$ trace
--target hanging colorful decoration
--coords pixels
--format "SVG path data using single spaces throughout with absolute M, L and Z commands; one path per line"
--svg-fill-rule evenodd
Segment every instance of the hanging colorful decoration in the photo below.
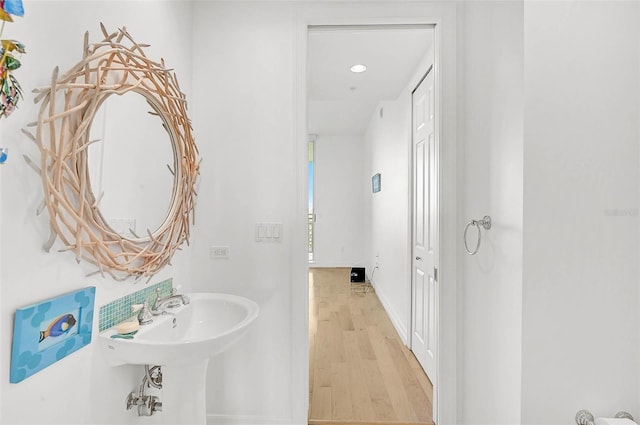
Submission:
M 4 116 L 8 117 L 15 108 L 22 97 L 22 90 L 17 80 L 11 73 L 18 68 L 22 65 L 16 57 L 16 53 L 25 53 L 25 49 L 23 44 L 16 40 L 11 40 L 1 39 L 0 56 L 0 117 Z M 0 0 L 0 20 L 2 20 L 2 26 L 0 29 L 0 38 L 4 30 L 4 26 L 6 22 L 14 22 L 11 15 L 20 16 L 24 15 L 22 0 Z

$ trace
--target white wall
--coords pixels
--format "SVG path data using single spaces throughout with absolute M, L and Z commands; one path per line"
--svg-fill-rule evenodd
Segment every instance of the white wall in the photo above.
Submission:
M 370 114 L 370 106 L 368 102 L 364 101 L 355 101 L 345 102 L 341 100 L 336 101 L 324 100 L 310 100 L 307 105 L 307 126 L 309 134 L 316 134 L 350 136 L 360 136 L 364 133 Z M 354 122 L 361 124 L 354 127 Z
M 260 305 L 260 314 L 249 334 L 234 347 L 211 362 L 209 370 L 207 411 L 218 421 L 237 421 L 239 417 L 252 417 L 283 424 L 290 421 L 292 408 L 291 265 L 296 205 L 296 171 L 304 157 L 298 158 L 292 138 L 292 33 L 293 11 L 291 5 L 246 3 L 196 2 L 194 6 L 194 48 L 193 79 L 194 93 L 192 105 L 194 128 L 203 159 L 199 201 L 196 212 L 198 230 L 193 239 L 193 285 L 199 290 L 230 292 L 251 298 Z M 255 222 L 283 222 L 282 243 L 256 243 L 254 237 Z M 230 260 L 209 260 L 209 245 L 230 245 Z M 303 244 L 298 255 L 302 262 L 306 257 Z M 306 152 L 304 141 L 300 139 L 302 152 Z
M 361 136 L 341 136 L 320 134 L 315 143 L 315 160 L 314 209 L 316 213 L 316 221 L 314 231 L 314 258 L 316 267 L 340 267 L 363 266 L 365 257 L 363 238 L 364 228 L 362 219 L 365 212 L 363 203 L 365 195 L 363 191 L 363 169 L 364 163 L 363 140 Z
M 481 251 L 476 257 L 459 256 L 465 270 L 460 292 L 461 342 L 462 348 L 459 384 L 461 423 L 478 424 L 514 424 L 520 421 L 520 386 L 522 259 L 523 91 L 523 4 L 511 2 L 469 2 L 458 8 L 460 91 L 459 133 L 464 143 L 459 160 L 464 171 L 461 176 L 462 221 L 491 214 L 495 225 L 485 236 Z M 408 272 L 410 234 L 408 230 L 408 170 L 411 110 L 411 91 L 430 63 L 425 60 L 396 102 L 383 102 L 384 118 L 374 113 L 367 131 L 365 147 L 371 147 L 369 175 L 382 170 L 383 192 L 367 195 L 367 206 L 371 209 L 370 270 L 377 262 L 380 267 L 375 273 L 376 290 L 397 329 L 405 340 L 410 310 L 410 276 Z M 459 224 L 461 230 L 466 221 Z
M 146 51 L 152 58 L 164 57 L 169 67 L 173 67 L 180 78 L 182 88 L 190 95 L 191 60 L 189 27 L 191 7 L 184 2 L 76 2 L 24 1 L 25 17 L 6 25 L 2 36 L 19 40 L 25 44 L 28 53 L 22 57 L 22 67 L 14 73 L 22 86 L 25 96 L 18 109 L 0 126 L 2 145 L 10 148 L 10 158 L 2 168 L 1 230 L 0 351 L 2 373 L 0 415 L 0 423 L 7 424 L 113 424 L 138 423 L 139 417 L 124 409 L 124 396 L 138 386 L 143 373 L 140 368 L 126 366 L 111 368 L 101 356 L 94 338 L 93 343 L 17 384 L 9 384 L 10 356 L 12 337 L 13 315 L 16 308 L 87 286 L 97 286 L 94 332 L 98 331 L 98 306 L 141 288 L 130 282 L 119 283 L 107 278 L 84 276 L 95 269 L 86 263 L 76 264 L 74 254 L 56 252 L 62 246 L 57 242 L 49 255 L 41 248 L 48 235 L 48 215 L 35 216 L 35 211 L 42 198 L 41 180 L 21 158 L 24 153 L 37 160 L 39 156 L 37 149 L 19 130 L 36 119 L 39 105 L 33 105 L 31 89 L 49 84 L 53 68 L 58 64 L 63 71 L 81 59 L 84 32 L 89 29 L 91 41 L 103 40 L 98 23 L 103 22 L 108 29 L 126 25 L 135 40 L 153 45 Z M 174 256 L 173 267 L 168 267 L 150 281 L 155 283 L 173 275 L 177 284 L 189 284 L 190 249 L 186 246 Z M 184 29 L 180 31 L 167 31 L 167 28 Z
M 522 369 L 522 424 L 564 424 L 570 422 L 578 409 L 587 408 L 597 415 L 612 415 L 619 410 L 628 410 L 638 417 L 640 406 L 639 399 L 638 228 L 639 80 L 639 4 L 635 2 L 526 2 L 525 7 L 525 45 L 524 248 Z
M 403 340 L 407 340 L 407 324 L 409 309 L 410 274 L 408 269 L 409 247 L 409 162 L 410 158 L 409 145 L 411 138 L 411 93 L 404 90 L 398 96 L 398 100 L 384 101 L 380 103 L 372 115 L 365 136 L 365 144 L 367 151 L 367 160 L 362 179 L 361 189 L 365 194 L 366 220 L 367 273 L 371 277 L 378 296 Z M 371 178 L 376 173 L 381 173 L 381 192 L 372 193 Z M 380 113 L 381 108 L 383 113 L 381 118 Z
M 461 231 L 469 220 L 491 215 L 493 228 L 483 232 L 481 246 L 477 255 L 469 257 L 460 245 L 461 261 L 464 272 L 460 305 L 463 317 L 462 380 L 459 387 L 462 399 L 462 423 L 495 425 L 519 423 L 521 382 L 520 375 L 521 341 L 522 280 L 523 88 L 523 7 L 521 2 L 467 2 L 459 15 L 459 64 L 462 68 L 459 131 L 463 145 L 460 162 L 463 173 L 460 189 L 463 200 Z M 475 246 L 475 232 L 469 231 L 469 246 Z
M 291 95 L 303 81 L 295 74 L 306 58 L 296 56 L 301 51 L 300 22 L 345 21 L 389 17 L 400 21 L 418 16 L 441 16 L 450 23 L 452 6 L 440 3 L 366 4 L 314 4 L 290 2 L 196 2 L 194 6 L 193 39 L 194 47 L 193 86 L 199 88 L 194 94 L 191 110 L 203 160 L 199 202 L 195 218 L 199 226 L 193 241 L 193 282 L 196 289 L 231 292 L 250 297 L 261 305 L 261 313 L 249 335 L 228 352 L 217 358 L 210 364 L 208 409 L 211 419 L 225 423 L 289 423 L 303 423 L 308 401 L 307 374 L 307 278 L 298 271 L 306 256 L 304 240 L 306 201 L 300 197 L 300 187 L 305 187 L 306 127 L 295 133 L 295 121 L 305 116 L 305 100 Z M 262 244 L 254 242 L 254 226 L 257 221 L 281 221 L 284 225 L 284 238 L 281 244 Z M 222 244 L 231 246 L 231 259 L 224 261 L 213 261 L 208 258 L 209 245 Z M 393 182 L 390 171 L 380 170 L 383 174 L 383 186 Z M 449 110 L 456 101 L 448 97 L 446 103 Z M 454 84 L 453 76 L 446 76 L 447 85 Z M 456 361 L 453 354 L 448 360 L 451 364 Z M 295 238 L 301 234 L 302 245 Z
M 434 61 L 434 52 L 431 47 L 424 55 L 396 99 L 380 102 L 371 117 L 365 133 L 366 162 L 362 186 L 365 193 L 365 229 L 367 253 L 367 274 L 373 275 L 372 282 L 375 286 L 376 292 L 403 341 L 407 344 L 411 285 L 410 264 L 411 248 L 410 199 L 411 191 L 410 184 L 412 92 Z M 381 192 L 373 193 L 371 189 L 371 177 L 377 173 L 381 173 Z

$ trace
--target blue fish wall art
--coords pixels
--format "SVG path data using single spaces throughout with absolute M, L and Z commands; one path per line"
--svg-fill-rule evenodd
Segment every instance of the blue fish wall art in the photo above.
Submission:
M 88 287 L 17 309 L 14 318 L 14 327 L 11 358 L 11 365 L 9 381 L 13 383 L 18 383 L 41 370 L 87 345 L 91 342 L 92 334 L 96 287 Z
M 57 337 L 67 333 L 71 330 L 76 323 L 76 320 L 73 314 L 65 314 L 52 321 L 49 325 L 45 331 L 40 331 L 39 342 L 42 342 L 45 338 L 50 337 Z

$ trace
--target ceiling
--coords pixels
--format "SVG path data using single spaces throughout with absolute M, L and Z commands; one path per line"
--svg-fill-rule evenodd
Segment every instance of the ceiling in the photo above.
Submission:
M 379 101 L 396 99 L 411 77 L 433 41 L 432 30 L 428 28 L 412 27 L 382 26 L 362 27 L 314 27 L 309 30 L 308 49 L 308 132 L 315 134 L 335 134 L 348 135 L 363 134 L 371 116 Z M 365 64 L 367 68 L 366 72 L 357 74 L 350 71 L 350 67 L 358 63 Z

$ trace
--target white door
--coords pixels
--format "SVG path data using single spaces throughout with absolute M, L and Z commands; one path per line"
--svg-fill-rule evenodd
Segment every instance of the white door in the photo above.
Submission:
M 413 108 L 412 123 L 414 191 L 413 196 L 414 212 L 413 210 L 412 323 L 411 348 L 434 386 L 436 382 L 437 325 L 438 316 L 437 307 L 438 292 L 437 269 L 438 251 L 438 204 L 438 148 L 435 135 L 435 123 L 434 74 L 432 66 L 413 93 Z

